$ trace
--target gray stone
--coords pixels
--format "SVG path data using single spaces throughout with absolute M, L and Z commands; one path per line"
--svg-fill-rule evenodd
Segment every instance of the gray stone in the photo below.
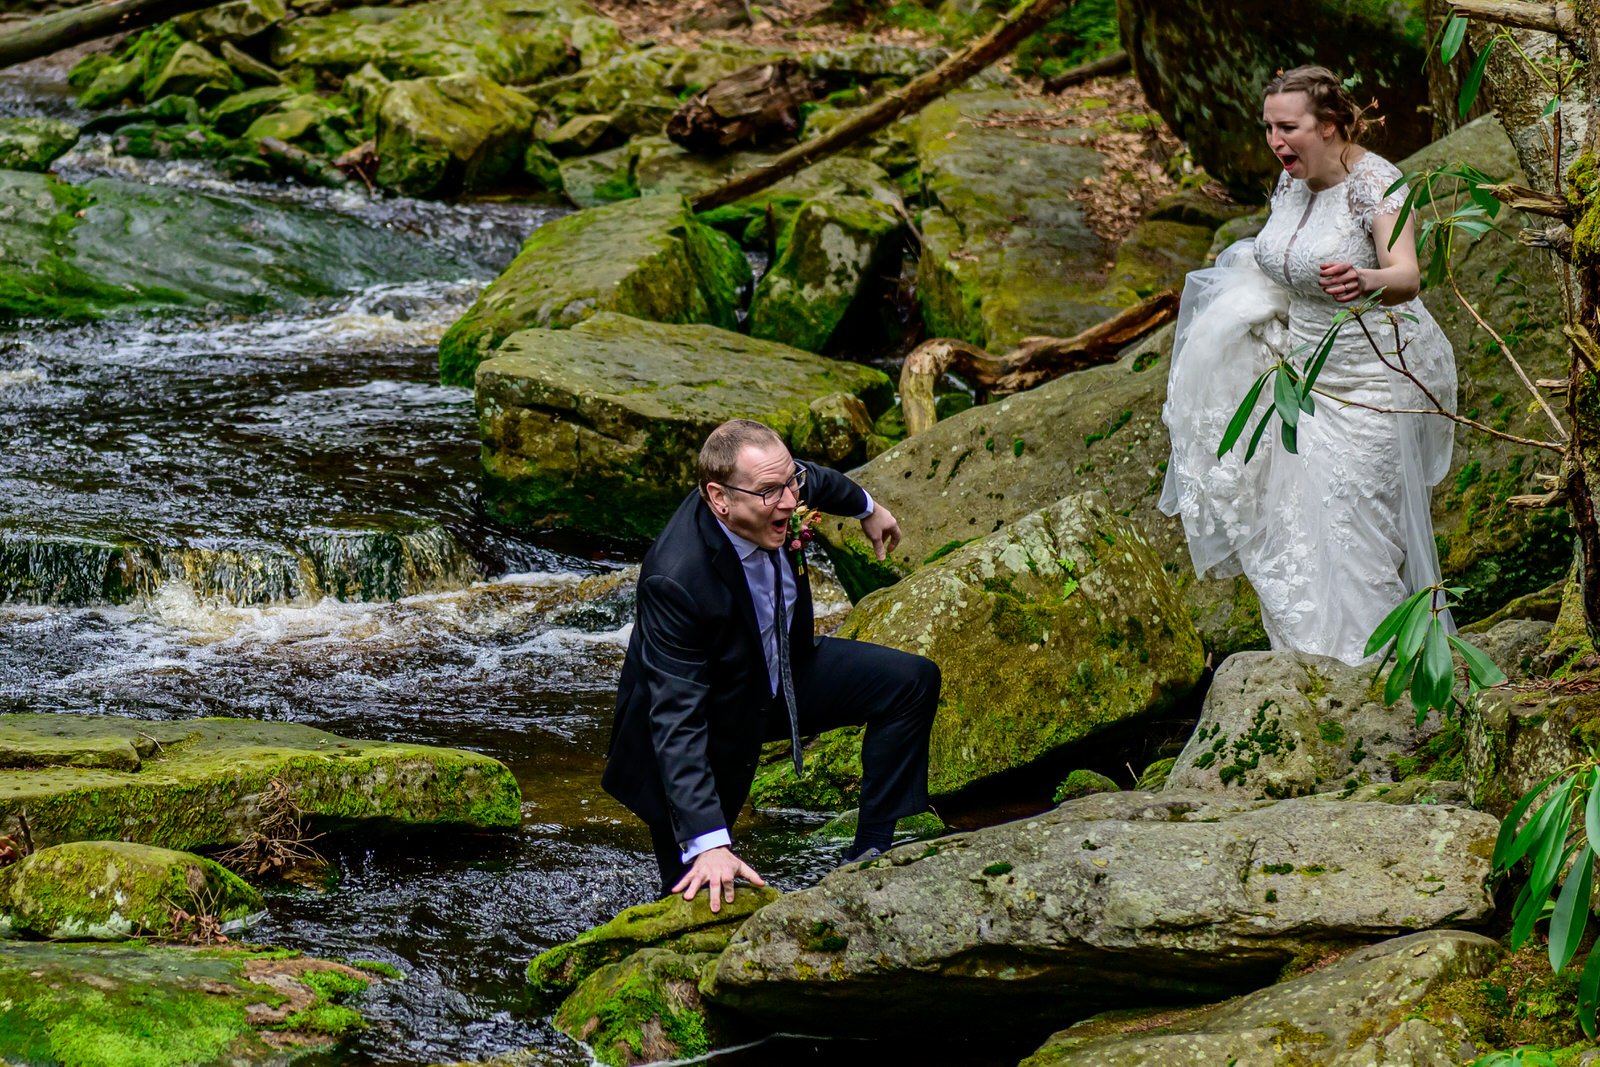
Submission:
M 834 872 L 810 889 L 786 895 L 749 919 L 719 959 L 710 991 L 712 999 L 773 1028 L 825 1014 L 835 1032 L 881 1032 L 884 1026 L 966 1026 L 980 1033 L 1002 1032 L 1047 1013 L 1085 1016 L 1127 1003 L 1216 998 L 1261 987 L 1292 957 L 1349 941 L 1486 921 L 1493 913 L 1489 858 L 1499 822 L 1489 815 L 1457 807 L 1334 803 L 1299 798 L 1271 803 L 1225 800 L 1209 794 L 1124 792 L 1092 795 L 1029 819 L 893 850 L 882 858 Z
M 1518 798 L 1546 778 L 1558 774 L 1583 761 L 1600 741 L 1600 693 L 1583 690 L 1565 691 L 1559 682 L 1548 682 L 1537 688 L 1529 686 L 1480 692 L 1463 712 L 1466 785 L 1477 807 L 1503 817 Z
M 1422 1018 L 1407 1018 L 1434 992 L 1454 980 L 1486 976 L 1503 953 L 1495 941 L 1465 931 L 1430 931 L 1393 939 L 1356 951 L 1316 971 L 1218 1005 L 1166 1014 L 1153 1027 L 1137 1013 L 1118 1013 L 1090 1020 L 1054 1035 L 1021 1067 L 1215 1067 L 1224 1063 L 1244 1067 L 1362 1067 L 1379 1063 L 1417 1067 L 1454 1067 L 1462 1061 L 1459 1038 Z
M 859 396 L 874 410 L 887 406 L 892 386 L 880 370 L 832 360 L 706 325 L 663 325 L 604 311 L 568 330 L 525 330 L 511 335 L 477 371 L 477 403 L 485 473 L 484 494 L 492 512 L 509 521 L 534 525 L 569 525 L 613 535 L 653 536 L 694 484 L 694 460 L 707 432 L 730 417 L 749 417 L 770 425 L 796 446 L 793 430 L 811 431 L 813 401 L 840 391 Z
M 1166 790 L 1234 791 L 1248 797 L 1284 798 L 1397 780 L 1395 760 L 1411 751 L 1437 729 L 1437 716 L 1418 729 L 1408 697 L 1387 708 L 1373 666 L 1348 666 L 1334 659 L 1287 652 L 1246 652 L 1230 655 L 1216 671 L 1195 730 L 1167 778 Z

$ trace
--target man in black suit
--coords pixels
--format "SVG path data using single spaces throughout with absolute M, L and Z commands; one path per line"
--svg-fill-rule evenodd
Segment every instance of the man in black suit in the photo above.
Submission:
M 927 807 L 928 740 L 940 687 L 938 667 L 923 657 L 863 642 L 814 636 L 809 581 L 788 526 L 801 503 L 820 512 L 858 517 L 880 560 L 899 543 L 900 529 L 892 514 L 841 473 L 795 460 L 772 429 L 748 420 L 733 420 L 712 431 L 699 455 L 698 490 L 685 499 L 644 558 L 638 584 L 636 621 L 624 664 L 603 786 L 650 825 L 664 893 L 682 892 L 690 900 L 705 885 L 713 912 L 733 898 L 736 877 L 762 886 L 762 878 L 733 852 L 730 829 L 749 792 L 763 741 L 790 738 L 800 767 L 799 735 L 865 723 L 859 826 L 847 858 L 858 859 L 889 847 L 895 822 Z

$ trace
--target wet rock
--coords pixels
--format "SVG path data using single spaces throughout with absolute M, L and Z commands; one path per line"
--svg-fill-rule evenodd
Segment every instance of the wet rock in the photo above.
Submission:
M 63 121 L 46 118 L 0 118 L 0 169 L 22 171 L 42 172 L 48 170 L 52 163 L 76 144 L 80 135 L 78 127 Z
M 325 99 L 314 94 L 297 94 L 277 104 L 274 109 L 261 114 L 250 122 L 240 137 L 253 148 L 268 137 L 289 143 L 321 156 L 339 155 L 353 146 L 358 124 L 354 116 L 333 100 Z
M 1107 776 L 1085 769 L 1078 769 L 1069 773 L 1056 788 L 1052 797 L 1053 802 L 1058 803 L 1104 792 L 1114 792 L 1120 789 L 1116 782 Z
M 597 16 L 597 12 L 581 0 L 436 0 L 400 9 L 362 8 L 293 20 L 274 29 L 270 37 L 270 59 L 276 67 L 295 66 L 345 75 L 370 62 L 388 78 L 401 79 L 446 76 L 458 73 L 476 73 L 502 85 L 529 84 L 560 72 L 571 62 L 566 36 L 577 19 Z
M 236 0 L 213 8 L 188 13 L 172 20 L 174 27 L 180 35 L 209 49 L 214 49 L 226 42 L 236 43 L 254 38 L 282 22 L 287 14 L 286 0 Z
M 897 820 L 894 829 L 894 836 L 898 843 L 938 837 L 948 832 L 948 827 L 936 812 L 928 811 Z M 853 840 L 859 821 L 859 809 L 852 808 L 831 819 L 812 832 L 813 837 L 844 842 Z
M 1198 724 L 1167 778 L 1166 789 L 1237 792 L 1251 798 L 1283 798 L 1397 780 L 1396 759 L 1409 754 L 1438 728 L 1437 715 L 1419 728 L 1408 697 L 1388 708 L 1383 704 L 1382 679 L 1374 681 L 1374 666 L 1348 666 L 1336 660 L 1287 652 L 1238 652 L 1222 662 L 1207 693 Z
M 698 987 L 702 971 L 716 960 L 714 954 L 684 953 L 648 947 L 617 963 L 609 964 L 585 978 L 555 1012 L 555 1028 L 588 1046 L 597 1062 L 612 1067 L 622 1067 L 702 1056 L 723 1042 L 714 1020 L 708 1016 Z
M 69 842 L 41 849 L 0 870 L 0 928 L 18 936 L 56 940 L 121 940 L 138 936 L 181 938 L 203 934 L 201 923 L 211 932 L 231 932 L 264 907 L 260 894 L 227 869 L 209 859 L 174 850 L 120 841 Z
M 838 465 L 862 450 L 864 444 L 866 456 L 876 455 L 888 446 L 889 442 L 876 434 L 874 421 L 865 403 L 857 396 L 846 393 L 833 393 L 811 402 L 806 413 L 798 417 L 791 426 L 788 437 L 793 450 L 821 459 L 832 465 Z
M 543 225 L 530 236 L 515 260 L 443 337 L 440 344 L 440 379 L 447 384 L 469 384 L 479 362 L 498 348 L 511 333 L 528 328 L 565 329 L 603 311 L 671 323 L 707 323 L 731 329 L 736 325 L 739 297 L 751 278 L 748 263 L 731 241 L 697 221 L 681 196 L 650 197 L 582 211 Z
M 811 428 L 811 402 L 839 391 L 861 397 L 872 409 L 886 406 L 892 391 L 887 377 L 875 369 L 830 360 L 707 325 L 666 325 L 604 311 L 569 330 L 526 330 L 512 335 L 477 371 L 477 404 L 485 475 L 483 490 L 490 509 L 503 520 L 525 525 L 568 525 L 618 536 L 652 537 L 694 484 L 693 461 L 707 432 L 735 415 L 760 420 L 792 439 L 792 427 Z
M 555 157 L 581 156 L 616 146 L 627 138 L 627 134 L 613 123 L 611 115 L 586 114 L 575 116 L 559 126 L 546 137 L 544 143 Z
M 200 45 L 185 41 L 174 49 L 162 64 L 149 73 L 142 87 L 144 98 L 152 101 L 166 95 L 192 96 L 198 99 L 217 99 L 243 87 L 228 66 Z
M 1396 4 L 1334 0 L 1291 0 L 1286 4 L 1252 2 L 1230 5 L 1224 11 L 1197 0 L 1135 0 L 1117 5 L 1122 38 L 1147 99 L 1191 149 L 1206 171 L 1252 201 L 1264 200 L 1281 169 L 1265 146 L 1260 124 L 1262 89 L 1277 71 L 1320 62 L 1342 75 L 1360 74 L 1359 99 L 1377 96 L 1386 121 L 1377 147 L 1392 159 L 1427 144 L 1432 135 L 1427 83 L 1417 75 L 1424 62 L 1426 31 L 1419 0 Z M 1295 26 L 1291 34 L 1273 32 L 1268 26 Z
M 199 1063 L 264 1064 L 283 1062 L 286 1055 L 329 1047 L 366 1024 L 359 1013 L 345 1003 L 366 989 L 375 976 L 345 965 L 276 950 L 250 951 L 225 946 L 207 948 L 0 942 L 0 1060 L 27 1063 L 95 1063 L 126 1062 L 148 1067 L 174 1067 Z
M 803 203 L 785 232 L 780 254 L 755 289 L 750 308 L 750 333 L 754 336 L 778 341 L 812 351 L 823 351 L 850 310 L 874 293 L 881 293 L 881 277 L 897 273 L 903 222 L 893 206 L 863 197 L 823 197 Z
M 258 118 L 281 107 L 299 95 L 292 88 L 282 85 L 271 85 L 254 88 L 225 98 L 217 103 L 207 114 L 207 119 L 219 133 L 231 136 L 239 136 Z
M 0 715 L 0 826 L 11 827 L 16 814 L 25 812 L 37 847 L 67 842 L 124 840 L 186 851 L 220 848 L 238 843 L 291 801 L 313 825 L 462 825 L 493 829 L 515 828 L 520 822 L 520 791 L 509 769 L 494 759 L 457 749 L 347 739 L 296 723 L 219 719 L 148 721 L 96 715 Z M 137 761 L 128 769 L 130 747 Z
M 581 208 L 590 208 L 641 196 L 634 173 L 640 150 L 638 142 L 630 142 L 615 148 L 585 156 L 561 159 L 558 164 L 562 188 L 569 200 Z
M 1161 712 L 1180 700 L 1199 682 L 1205 663 L 1201 643 L 1153 553 L 1134 527 L 1112 511 L 1104 497 L 1092 494 L 1068 497 L 958 550 L 859 602 L 837 634 L 926 655 L 938 663 L 944 680 L 930 744 L 929 789 L 936 795 L 949 793 L 1037 761 L 1113 726 Z M 829 752 L 797 782 L 791 766 L 776 763 L 759 772 L 752 794 L 759 806 L 837 806 L 827 789 L 852 804 L 860 776 L 857 758 L 840 759 L 841 737 L 860 737 L 854 727 L 820 743 Z
M 624 910 L 611 920 L 539 955 L 528 964 L 527 979 L 535 991 L 548 998 L 565 997 L 597 970 L 646 949 L 660 949 L 683 953 L 718 953 L 725 947 L 735 931 L 748 917 L 780 897 L 777 889 L 739 886 L 734 901 L 724 904 L 719 912 L 711 913 L 707 896 L 701 893 L 688 903 L 676 895 Z
M 1461 807 L 1334 803 L 1300 798 L 1272 803 L 1225 800 L 1201 793 L 1091 795 L 1030 819 L 895 849 L 884 857 L 832 873 L 811 889 L 786 895 L 748 920 L 718 960 L 709 997 L 771 1028 L 825 1015 L 837 1033 L 956 1024 L 982 1034 L 1034 1024 L 1040 1016 L 1067 1019 L 1115 1007 L 1220 997 L 1260 987 L 1297 953 L 1446 925 L 1484 922 L 1494 911 L 1486 885 L 1497 820 Z
M 492 189 L 520 177 L 528 135 L 537 109 L 520 96 L 476 73 L 464 73 L 443 77 L 394 82 L 385 90 L 377 105 L 375 128 L 379 161 L 376 180 L 380 186 L 411 196 L 435 196 Z
M 1023 1063 L 1023 1067 L 1124 1067 L 1234 1064 L 1238 1067 L 1274 1067 L 1289 1062 L 1311 1066 L 1373 1063 L 1454 1065 L 1462 1061 L 1459 1040 L 1424 1019 L 1411 1017 L 1429 996 L 1449 982 L 1486 976 L 1503 953 L 1491 939 L 1465 931 L 1430 931 L 1390 940 L 1359 950 L 1316 971 L 1219 1005 L 1163 1014 L 1159 1020 L 1147 1012 L 1114 1012 L 1059 1032 Z
M 336 295 L 400 277 L 448 279 L 474 275 L 479 269 L 407 234 L 388 231 L 330 211 L 233 194 L 223 197 L 170 186 L 97 179 L 74 186 L 40 175 L 0 171 L 0 319 L 35 317 L 69 321 L 93 318 L 117 310 L 216 305 L 220 309 L 251 312 L 303 306 L 309 298 Z

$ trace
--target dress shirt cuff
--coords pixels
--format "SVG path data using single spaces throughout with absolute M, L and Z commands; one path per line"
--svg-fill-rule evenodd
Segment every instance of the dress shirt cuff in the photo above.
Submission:
M 680 844 L 681 850 L 681 861 L 686 864 L 690 863 L 698 855 L 713 848 L 725 846 L 731 846 L 731 836 L 727 828 L 722 828 L 695 837 L 685 844 Z
M 872 515 L 875 509 L 875 504 L 870 494 L 865 489 L 861 489 L 866 500 L 865 510 L 853 517 L 859 520 L 863 520 Z

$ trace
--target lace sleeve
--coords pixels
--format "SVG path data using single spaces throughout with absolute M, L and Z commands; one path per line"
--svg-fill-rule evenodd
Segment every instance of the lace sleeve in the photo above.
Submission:
M 1408 191 L 1403 185 L 1387 196 L 1386 191 L 1402 176 L 1402 172 L 1388 161 L 1369 151 L 1353 168 L 1346 182 L 1349 210 L 1354 217 L 1360 220 L 1366 231 L 1371 233 L 1373 216 L 1397 213 L 1403 205 Z

